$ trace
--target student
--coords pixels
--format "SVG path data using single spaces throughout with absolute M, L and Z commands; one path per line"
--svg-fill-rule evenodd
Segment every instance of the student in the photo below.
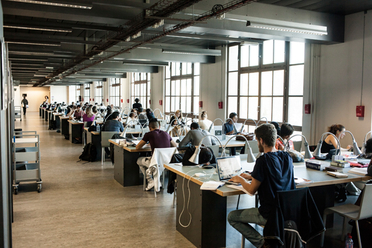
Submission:
M 113 114 L 111 107 L 109 106 L 107 106 L 107 110 L 106 115 L 104 119 L 104 121 L 108 121 L 108 120 L 112 119 L 112 112 Z
M 132 108 L 138 110 L 140 107 L 142 110 L 142 104 L 138 102 L 140 101 L 139 98 L 137 98 L 134 100 L 135 102 L 132 106 Z
M 191 144 L 195 146 L 198 146 L 200 142 L 204 137 L 208 135 L 208 133 L 204 130 L 200 129 L 200 127 L 198 123 L 194 122 L 190 125 L 190 129 L 191 129 L 187 134 L 182 140 L 179 144 L 179 147 L 184 147 L 188 145 L 189 144 Z M 215 145 L 215 143 L 213 139 L 210 137 L 203 139 L 203 144 L 207 146 L 214 145 Z
M 123 132 L 124 130 L 123 124 L 121 123 L 120 118 L 120 113 L 117 111 L 116 111 L 111 114 L 111 118 L 105 122 L 104 126 L 103 127 L 103 131 L 109 131 L 118 132 Z
M 171 117 L 170 122 L 170 123 L 172 126 L 180 124 L 178 125 L 181 125 L 186 124 L 183 121 L 182 113 L 181 110 L 177 110 L 173 116 Z M 178 120 L 176 121 L 173 120 Z
M 275 144 L 277 133 L 275 127 L 271 124 L 261 124 L 255 131 L 256 138 L 258 143 L 259 151 L 265 153 L 257 159 L 253 171 L 251 175 L 244 173 L 234 177 L 230 181 L 240 183 L 249 193 L 253 195 L 258 191 L 260 202 L 260 207 L 240 210 L 235 210 L 229 213 L 228 218 L 229 223 L 256 247 L 263 247 L 264 243 L 264 238 L 248 223 L 255 223 L 261 225 L 265 225 L 271 212 L 275 210 L 276 195 L 277 191 L 295 189 L 293 166 L 292 159 L 288 153 L 275 150 Z M 246 180 L 253 180 L 249 184 Z
M 141 149 L 148 141 L 151 147 L 151 151 L 153 154 L 154 148 L 162 148 L 177 147 L 177 145 L 172 139 L 169 134 L 161 130 L 160 129 L 159 123 L 157 119 L 151 119 L 149 123 L 149 127 L 150 131 L 145 134 L 140 142 L 137 144 L 136 149 Z M 154 181 L 151 177 L 151 172 L 147 170 L 150 164 L 151 157 L 141 157 L 137 159 L 137 163 L 142 172 L 146 177 L 147 181 L 147 185 L 146 190 L 151 190 L 154 186 Z
M 74 111 L 73 115 L 70 115 L 70 119 L 74 119 L 79 120 L 83 117 L 84 113 L 84 110 L 83 112 L 80 105 L 77 105 L 75 110 Z
M 212 125 L 212 121 L 208 120 L 207 111 L 202 111 L 200 116 L 199 125 L 202 130 L 204 130 L 208 131 L 211 125 Z
M 131 112 L 129 115 L 129 117 L 127 123 L 133 122 L 131 123 L 136 122 L 137 122 L 137 116 L 135 112 Z
M 172 122 L 174 123 L 172 130 L 168 133 L 172 136 L 170 137 L 178 137 L 182 136 L 183 130 L 182 126 L 178 125 L 178 121 L 176 119 Z
M 23 107 L 23 114 L 25 115 L 26 114 L 26 110 L 28 107 L 28 100 L 26 99 L 27 95 L 25 94 L 24 93 L 22 101 L 21 102 L 21 103 Z
M 86 112 L 83 116 L 83 122 L 87 122 L 87 125 L 90 126 L 94 120 L 95 119 L 95 115 L 94 115 L 92 110 L 92 106 L 88 106 L 90 107 L 87 107 Z
M 329 150 L 336 149 L 338 146 L 338 144 L 336 140 L 333 135 L 328 134 L 328 136 L 324 139 L 322 144 L 321 151 L 323 153 L 328 153 L 331 151 Z M 345 128 L 343 125 L 339 124 L 334 124 L 328 128 L 328 132 L 329 132 L 335 135 L 339 140 L 343 138 L 345 135 Z M 348 150 L 353 146 L 349 145 L 348 145 L 346 149 L 342 148 L 340 149 L 343 150 Z
M 280 134 L 279 134 L 283 140 L 283 141 L 279 138 L 278 138 L 276 142 L 275 147 L 278 150 L 284 150 L 284 146 L 287 141 L 293 133 L 294 129 L 292 125 L 287 123 L 283 123 L 285 124 L 282 124 L 280 130 Z M 292 140 L 290 140 L 288 144 L 287 150 L 289 147 L 289 149 L 294 150 L 294 145 Z M 284 140 L 285 143 L 283 143 Z
M 154 119 L 155 118 L 154 114 L 150 108 L 147 108 L 146 111 L 146 115 L 148 120 Z
M 224 133 L 227 135 L 234 135 L 239 133 L 236 131 L 235 124 L 238 120 L 238 116 L 235 112 L 231 112 L 229 116 L 230 120 L 229 120 L 225 123 L 224 124 Z M 230 147 L 230 155 L 232 156 L 236 155 L 236 148 L 234 147 Z M 244 153 L 244 146 L 241 150 L 241 153 Z

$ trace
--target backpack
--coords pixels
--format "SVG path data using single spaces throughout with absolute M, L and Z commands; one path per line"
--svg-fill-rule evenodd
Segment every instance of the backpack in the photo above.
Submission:
M 88 144 L 84 146 L 82 154 L 79 157 L 79 159 L 85 161 L 92 162 L 96 161 L 97 155 L 97 151 L 95 145 L 94 145 L 91 143 Z

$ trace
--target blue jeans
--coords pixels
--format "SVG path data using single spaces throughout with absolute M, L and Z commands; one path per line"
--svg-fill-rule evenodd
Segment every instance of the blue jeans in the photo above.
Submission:
M 236 210 L 230 212 L 228 216 L 228 221 L 232 227 L 233 227 L 237 230 L 256 247 L 260 247 L 264 245 L 264 240 L 263 236 L 252 227 L 249 223 L 255 223 L 261 225 L 265 225 L 267 221 L 263 216 L 259 213 L 258 208 L 252 208 L 248 209 Z

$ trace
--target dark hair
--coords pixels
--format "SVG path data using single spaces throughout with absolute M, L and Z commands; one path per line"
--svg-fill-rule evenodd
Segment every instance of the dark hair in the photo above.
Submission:
M 287 123 L 283 123 L 285 124 L 282 124 L 281 129 L 280 136 L 289 136 L 293 134 L 294 129 L 292 125 Z
M 262 139 L 265 144 L 270 147 L 276 146 L 275 145 L 275 144 L 277 136 L 277 132 L 274 125 L 272 124 L 265 124 L 267 123 L 260 125 L 259 127 L 255 129 L 255 133 L 256 137 L 257 140 Z
M 342 125 L 340 124 L 335 124 L 333 125 L 328 128 L 328 132 L 332 133 L 332 134 L 336 135 L 337 131 L 341 131 L 340 132 L 344 129 L 346 128 Z
M 201 113 L 201 117 L 204 118 L 207 113 L 207 111 L 202 111 Z
M 159 128 L 159 123 L 157 119 L 156 118 L 152 118 L 154 119 L 149 120 L 149 127 L 153 129 L 155 129 Z
M 134 112 L 131 112 L 129 115 L 130 118 L 132 118 L 136 116 Z
M 111 116 L 112 118 L 110 119 L 115 119 L 121 114 L 117 111 L 114 111 Z
M 232 119 L 236 116 L 237 116 L 237 113 L 233 112 L 229 114 L 229 118 Z
M 143 112 L 143 108 L 142 107 L 138 107 L 140 108 L 137 108 L 137 110 L 139 113 Z
M 94 106 L 92 108 L 93 113 L 97 113 L 97 108 L 98 107 Z
M 198 123 L 197 122 L 193 122 L 190 126 L 191 129 L 199 129 L 200 127 Z
M 147 108 L 146 111 L 147 114 L 152 113 L 151 109 L 149 108 Z
M 368 153 L 372 153 L 372 138 L 369 138 L 366 142 L 365 148 L 365 152 L 366 154 Z
M 134 101 L 137 103 L 140 101 L 139 98 L 135 98 Z
M 202 164 L 210 162 L 213 158 L 213 151 L 211 151 L 211 148 L 207 147 L 202 147 L 201 151 L 200 149 L 199 160 L 199 164 Z
M 278 123 L 276 122 L 271 122 L 272 126 L 273 124 L 274 126 L 275 127 L 277 131 L 277 135 L 280 135 L 281 137 L 281 129 Z

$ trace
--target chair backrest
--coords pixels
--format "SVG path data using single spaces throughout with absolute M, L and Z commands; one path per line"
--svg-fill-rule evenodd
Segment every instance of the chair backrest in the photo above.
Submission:
M 108 140 L 111 139 L 114 134 L 120 134 L 120 133 L 112 131 L 101 131 L 101 146 L 104 147 L 110 147 L 110 144 Z
M 219 147 L 220 149 L 219 144 L 215 145 L 206 146 L 212 149 L 210 150 L 214 151 L 213 152 L 215 156 L 215 157 L 219 157 Z
M 160 175 L 164 169 L 164 164 L 169 164 L 171 160 L 173 155 L 175 152 L 177 148 L 176 147 L 173 147 L 169 148 L 155 148 L 153 154 L 151 158 L 150 165 L 151 166 L 157 164 L 160 172 Z
M 301 152 L 302 144 L 302 140 L 300 141 L 293 141 L 294 149 L 299 152 Z
M 363 190 L 363 195 L 361 200 L 360 207 L 359 219 L 363 219 L 372 217 L 372 206 L 371 208 L 372 202 L 372 184 L 366 184 Z

